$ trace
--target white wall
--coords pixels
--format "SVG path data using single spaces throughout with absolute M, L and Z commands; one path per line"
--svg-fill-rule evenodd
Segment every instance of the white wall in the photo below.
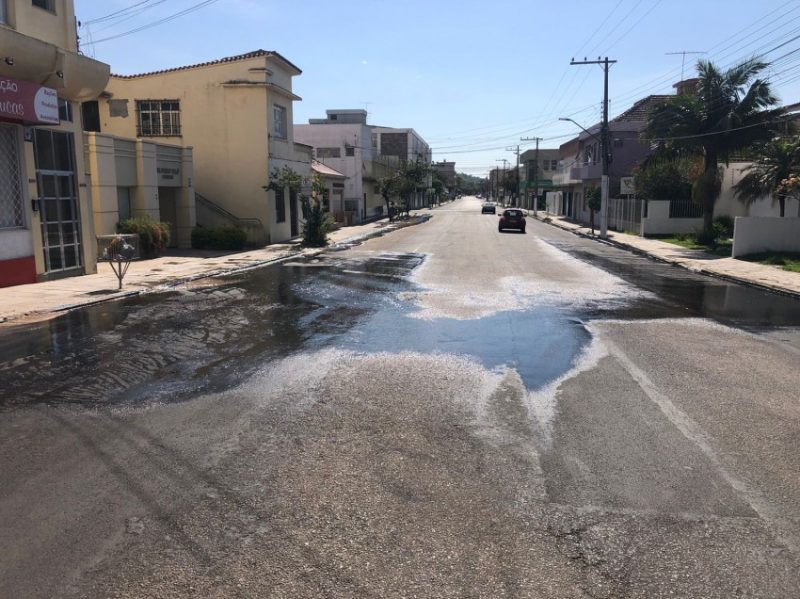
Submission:
M 793 218 L 767 217 L 737 217 L 735 221 L 733 250 L 732 255 L 736 257 L 751 254 L 771 251 L 794 252 L 800 252 L 800 217 Z
M 661 201 L 649 200 L 647 208 L 647 216 L 642 221 L 643 226 L 642 231 L 644 235 L 673 234 L 685 234 L 694 233 L 702 230 L 703 226 L 703 218 L 669 218 L 669 211 L 670 202 L 666 200 Z
M 333 124 L 294 124 L 295 141 L 317 148 L 340 148 L 341 158 L 317 158 L 320 162 L 340 172 L 346 176 L 343 199 L 357 199 L 360 207 L 363 203 L 362 161 L 372 159 L 370 131 L 368 127 L 360 124 Z M 355 146 L 354 156 L 345 156 L 345 144 Z M 336 211 L 341 210 L 342 206 L 332 205 L 331 210 Z

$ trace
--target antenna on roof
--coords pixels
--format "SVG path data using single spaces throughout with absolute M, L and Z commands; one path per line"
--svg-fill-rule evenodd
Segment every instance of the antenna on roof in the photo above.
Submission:
M 684 70 L 685 60 L 685 56 L 688 54 L 696 55 L 697 54 L 704 54 L 708 52 L 704 51 L 687 51 L 683 51 L 671 52 L 664 53 L 667 55 L 682 55 L 681 76 L 679 81 L 683 81 Z

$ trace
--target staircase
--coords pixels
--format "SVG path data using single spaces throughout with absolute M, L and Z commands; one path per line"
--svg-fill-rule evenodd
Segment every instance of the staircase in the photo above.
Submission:
M 226 226 L 234 226 L 242 229 L 247 235 L 247 245 L 253 247 L 261 247 L 269 243 L 269 238 L 261 220 L 257 218 L 240 218 L 216 203 L 195 191 L 196 218 L 199 225 L 211 228 Z

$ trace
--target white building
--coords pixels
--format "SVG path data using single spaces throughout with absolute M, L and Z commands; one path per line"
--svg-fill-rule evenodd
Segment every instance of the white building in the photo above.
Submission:
M 357 109 L 327 110 L 325 119 L 310 119 L 308 124 L 294 124 L 295 139 L 299 142 L 313 146 L 316 160 L 346 175 L 342 194 L 332 198 L 331 209 L 337 221 L 350 222 L 365 222 L 386 215 L 384 201 L 378 189 L 378 180 L 398 167 L 401 160 L 413 160 L 418 157 L 426 163 L 430 164 L 431 152 L 429 146 L 414 130 L 375 126 L 367 124 L 367 111 Z M 424 199 L 424 193 L 419 193 L 412 201 L 412 207 L 420 207 Z

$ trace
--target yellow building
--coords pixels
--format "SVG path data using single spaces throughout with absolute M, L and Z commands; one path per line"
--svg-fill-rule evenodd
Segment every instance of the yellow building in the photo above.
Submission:
M 298 235 L 300 215 L 298 198 L 288 192 L 281 194 L 265 190 L 274 169 L 289 166 L 310 181 L 310 152 L 293 141 L 293 102 L 301 99 L 292 92 L 292 78 L 300 74 L 300 70 L 277 52 L 259 50 L 206 63 L 134 75 L 112 75 L 101 100 L 83 105 L 86 129 L 116 136 L 192 147 L 197 222 L 205 226 L 233 223 L 245 229 L 252 244 L 261 244 L 283 241 Z
M 0 0 L 0 287 L 96 271 L 96 250 L 90 197 L 87 183 L 79 102 L 97 97 L 105 87 L 109 76 L 109 66 L 78 54 L 73 0 Z

